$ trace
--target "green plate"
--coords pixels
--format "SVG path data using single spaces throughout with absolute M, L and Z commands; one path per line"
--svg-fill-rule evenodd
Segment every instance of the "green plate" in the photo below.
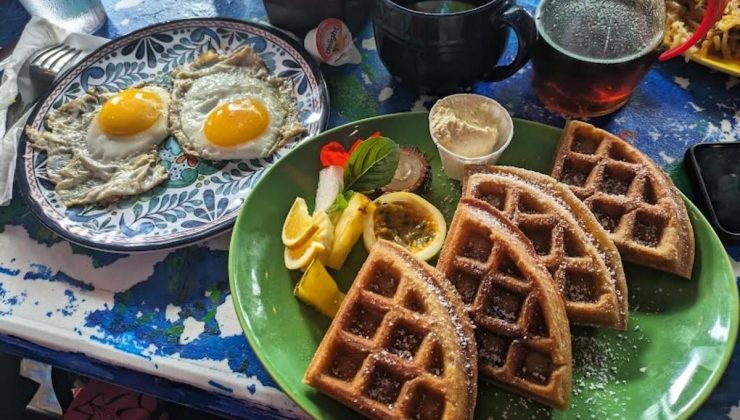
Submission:
M 738 327 L 738 299 L 734 276 L 726 253 L 718 238 L 700 212 L 686 200 L 696 237 L 696 257 L 693 280 L 687 281 L 671 275 L 628 264 L 625 268 L 628 281 L 630 315 L 628 332 L 589 328 L 573 328 L 574 384 L 570 408 L 565 413 L 550 409 L 481 381 L 476 414 L 478 418 L 498 417 L 519 418 L 606 418 L 666 418 L 687 417 L 697 409 L 715 386 L 728 363 L 735 343 Z M 425 197 L 443 211 L 449 223 L 460 195 L 460 184 L 444 177 L 437 152 L 428 133 L 426 113 L 405 113 L 368 119 L 328 131 L 302 144 L 274 165 L 262 178 L 244 204 L 232 234 L 229 258 L 231 290 L 239 320 L 254 351 L 279 385 L 298 405 L 317 418 L 346 419 L 356 414 L 302 383 L 302 376 L 327 328 L 330 321 L 293 297 L 292 290 L 301 273 L 288 271 L 283 264 L 282 225 L 285 215 L 296 197 L 304 197 L 312 209 L 320 169 L 319 148 L 328 141 L 337 140 L 348 146 L 358 137 L 365 137 L 378 130 L 402 144 L 419 148 L 431 158 L 433 178 Z M 515 135 L 499 162 L 548 173 L 561 129 L 515 119 Z M 347 290 L 367 254 L 360 239 L 342 270 L 333 274 L 343 290 Z

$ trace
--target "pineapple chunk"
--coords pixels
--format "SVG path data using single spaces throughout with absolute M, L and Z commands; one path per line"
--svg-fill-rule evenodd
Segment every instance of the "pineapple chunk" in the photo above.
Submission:
M 342 213 L 335 226 L 333 245 L 326 261 L 326 265 L 334 269 L 340 270 L 352 248 L 362 234 L 366 218 L 371 214 L 375 204 L 366 196 L 359 193 L 354 193 L 351 198 L 346 209 Z
M 338 310 L 345 295 L 339 291 L 336 283 L 319 260 L 314 260 L 307 269 L 294 289 L 294 295 L 303 302 L 313 307 L 321 313 L 329 318 L 333 318 Z

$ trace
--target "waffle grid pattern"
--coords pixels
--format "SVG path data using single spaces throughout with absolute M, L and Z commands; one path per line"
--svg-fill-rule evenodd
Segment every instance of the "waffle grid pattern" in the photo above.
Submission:
M 626 142 L 609 133 L 582 122 L 570 121 L 567 125 L 560 142 L 552 172 L 553 177 L 567 185 L 591 210 L 604 229 L 608 231 L 625 259 L 690 278 L 694 255 L 694 242 L 693 233 L 683 201 L 670 180 L 654 162 Z
M 324 341 L 329 340 L 324 349 L 320 348 L 306 375 L 308 383 L 373 418 L 398 418 L 431 419 L 453 418 L 455 414 L 473 412 L 461 401 L 456 401 L 454 389 L 469 393 L 464 384 L 475 380 L 463 376 L 461 369 L 450 369 L 450 358 L 446 357 L 439 324 L 423 293 L 409 276 L 417 274 L 387 253 L 372 253 L 351 289 L 358 289 L 346 297 L 350 300 L 343 305 Z M 467 371 L 473 371 L 476 366 L 468 366 Z M 468 363 L 476 364 L 474 356 Z
M 555 280 L 565 301 L 569 320 L 575 324 L 599 326 L 625 330 L 627 322 L 626 287 L 622 266 L 617 257 L 609 259 L 609 252 L 616 252 L 612 244 L 613 251 L 597 248 L 598 241 L 593 237 L 600 232 L 586 232 L 574 217 L 573 209 L 567 208 L 565 203 L 553 197 L 557 193 L 545 185 L 537 185 L 537 178 L 547 176 L 513 168 L 484 166 L 469 168 L 465 181 L 464 196 L 485 201 L 502 212 L 532 243 L 536 252 Z M 584 210 L 582 217 L 588 217 L 588 210 Z M 603 240 L 610 241 L 602 231 Z
M 571 373 L 570 336 L 563 303 L 547 271 L 540 264 L 523 236 L 518 238 L 509 229 L 497 227 L 505 221 L 503 215 L 490 214 L 480 217 L 483 212 L 496 210 L 478 200 L 462 199 L 456 212 L 438 266 L 461 294 L 476 327 L 476 335 L 480 373 L 496 380 L 505 387 L 551 406 L 565 408 L 570 394 L 570 377 Z M 501 218 L 492 223 L 495 217 Z

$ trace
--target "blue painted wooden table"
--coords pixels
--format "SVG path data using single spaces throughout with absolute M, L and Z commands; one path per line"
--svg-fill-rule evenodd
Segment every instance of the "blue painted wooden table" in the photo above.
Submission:
M 227 270 L 228 235 L 177 251 L 132 255 L 116 255 L 86 250 L 57 238 L 35 219 L 21 197 L 16 196 L 10 205 L 0 210 L 0 350 L 43 361 L 92 377 L 116 383 L 188 405 L 236 417 L 296 417 L 304 414 L 278 389 L 250 349 L 237 322 L 229 292 Z M 639 147 L 670 171 L 679 170 L 684 149 L 697 142 L 732 141 L 740 137 L 740 80 L 676 59 L 653 67 L 627 106 L 611 116 L 597 120 L 597 124 L 634 140 Z M 394 84 L 378 58 L 370 27 L 355 36 L 364 61 L 358 65 L 339 68 L 323 67 L 332 99 L 331 126 L 384 113 L 425 109 L 437 98 L 416 94 Z M 110 19 L 98 34 L 112 38 L 151 24 L 181 18 L 212 16 L 267 20 L 261 2 L 254 0 L 161 1 L 103 0 Z M 529 89 L 530 66 L 502 83 L 476 85 L 474 91 L 493 97 L 508 108 L 514 116 L 562 126 L 562 119 L 542 108 Z M 740 419 L 740 352 L 737 347 L 726 373 L 696 417 Z M 16 0 L 0 0 L 0 47 L 15 42 L 29 17 Z M 740 276 L 740 247 L 727 248 L 736 271 Z M 537 0 L 519 1 L 531 10 Z

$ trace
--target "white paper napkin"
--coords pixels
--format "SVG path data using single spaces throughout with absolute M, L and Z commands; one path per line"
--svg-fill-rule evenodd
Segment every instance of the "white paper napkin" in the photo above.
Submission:
M 20 86 L 29 86 L 31 82 L 29 74 L 27 59 L 41 49 L 62 43 L 78 49 L 83 52 L 77 60 L 81 59 L 109 40 L 95 36 L 77 33 L 72 33 L 40 17 L 32 17 L 30 21 L 26 26 L 11 56 L 0 62 L 0 66 L 3 70 L 3 79 L 0 88 L 0 154 L 0 206 L 7 205 L 11 200 L 17 152 L 18 142 L 30 110 L 5 133 L 7 110 L 13 103 L 18 93 Z

